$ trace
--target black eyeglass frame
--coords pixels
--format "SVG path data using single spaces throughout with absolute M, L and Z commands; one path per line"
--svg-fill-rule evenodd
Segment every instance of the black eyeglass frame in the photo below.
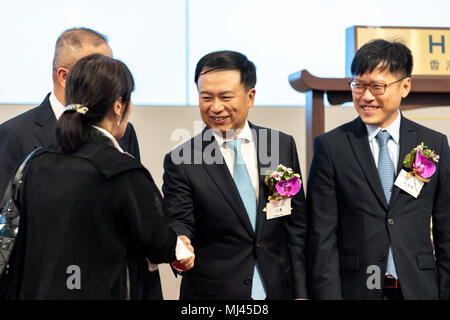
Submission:
M 408 76 L 404 77 L 399 79 L 393 82 L 385 84 L 373 82 L 368 84 L 363 82 L 358 82 L 355 80 L 349 81 L 348 83 L 350 87 L 352 92 L 360 94 L 365 92 L 368 86 L 370 92 L 374 95 L 382 95 L 386 92 L 386 88 L 391 85 L 408 78 Z M 383 86 L 384 88 L 382 93 L 374 93 L 374 89 L 373 87 L 374 85 Z M 364 85 L 364 88 L 360 91 L 356 91 L 354 90 L 354 86 L 356 83 Z

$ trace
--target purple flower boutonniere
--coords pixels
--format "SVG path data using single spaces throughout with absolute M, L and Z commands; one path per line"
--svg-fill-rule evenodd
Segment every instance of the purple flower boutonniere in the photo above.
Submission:
M 292 197 L 300 191 L 302 184 L 299 173 L 294 173 L 292 169 L 284 166 L 280 164 L 274 172 L 267 171 L 265 179 L 265 183 L 269 189 L 269 194 L 267 207 L 263 210 L 267 212 L 267 219 L 270 219 L 290 214 L 292 209 L 290 205 Z
M 431 177 L 436 171 L 436 167 L 435 163 L 438 163 L 439 159 L 439 155 L 435 154 L 435 152 L 427 148 L 423 142 L 404 157 L 403 166 L 408 170 L 407 177 L 416 176 L 421 182 L 429 182 Z

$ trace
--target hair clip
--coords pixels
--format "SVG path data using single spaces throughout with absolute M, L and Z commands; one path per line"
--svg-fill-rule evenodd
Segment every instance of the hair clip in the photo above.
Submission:
M 72 110 L 84 115 L 85 114 L 90 110 L 85 106 L 80 104 L 69 104 L 65 109 L 65 111 Z

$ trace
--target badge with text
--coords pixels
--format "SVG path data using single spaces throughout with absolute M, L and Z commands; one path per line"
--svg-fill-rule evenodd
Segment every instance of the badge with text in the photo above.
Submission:
M 402 169 L 399 174 L 394 184 L 401 189 L 408 193 L 416 199 L 419 195 L 422 188 L 423 188 L 424 182 L 418 179 L 417 177 L 413 175 L 409 175 L 406 171 Z
M 268 220 L 285 216 L 291 214 L 291 200 L 289 197 L 288 199 L 278 200 L 279 201 L 268 202 L 266 206 L 266 210 L 267 220 Z

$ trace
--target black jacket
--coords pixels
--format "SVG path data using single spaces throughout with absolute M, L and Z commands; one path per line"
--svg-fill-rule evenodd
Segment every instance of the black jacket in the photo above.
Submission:
M 266 170 L 282 164 L 293 169 L 295 173 L 300 173 L 296 147 L 293 138 L 279 131 L 259 127 L 249 124 L 256 134 L 257 157 L 259 174 L 259 199 L 256 228 L 254 232 L 244 205 L 226 163 L 211 163 L 208 156 L 214 153 L 220 158 L 221 154 L 219 146 L 208 130 L 176 148 L 165 157 L 164 166 L 163 187 L 165 211 L 170 220 L 170 224 L 179 235 L 186 235 L 191 239 L 195 250 L 196 258 L 195 267 L 183 276 L 180 295 L 180 299 L 250 299 L 252 278 L 256 260 L 259 264 L 268 299 L 283 299 L 306 298 L 305 259 L 306 217 L 306 203 L 303 188 L 292 200 L 292 215 L 268 220 L 263 210 L 268 200 L 269 191 L 264 182 Z M 186 159 L 185 163 L 176 164 L 180 157 Z
M 167 263 L 175 260 L 176 235 L 168 226 L 162 214 L 162 198 L 149 173 L 138 161 L 118 151 L 107 143 L 89 143 L 73 153 L 65 154 L 50 150 L 40 153 L 31 159 L 24 178 L 24 185 L 21 201 L 21 225 L 16 249 L 17 259 L 12 272 L 18 274 L 17 298 L 22 299 L 123 299 L 127 297 L 126 284 L 126 264 L 129 256 L 144 255 L 155 263 Z M 81 289 L 71 289 L 69 285 L 72 267 L 79 267 L 81 284 Z

